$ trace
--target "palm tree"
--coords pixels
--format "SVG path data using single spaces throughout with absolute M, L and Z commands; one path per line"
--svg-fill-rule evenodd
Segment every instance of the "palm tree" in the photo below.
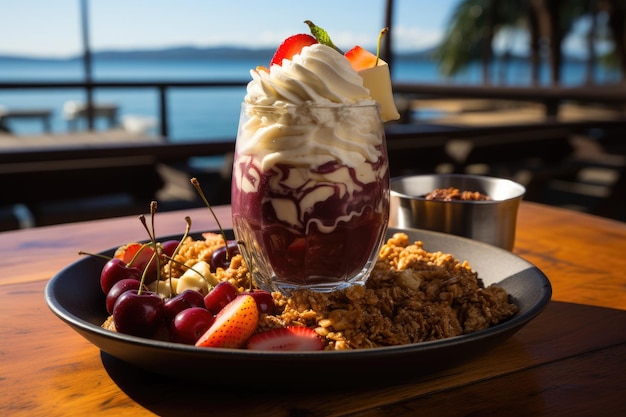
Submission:
M 478 30 L 486 27 L 486 15 L 483 11 L 485 7 L 491 0 L 463 0 L 456 7 L 449 21 L 448 29 L 442 42 L 435 52 L 435 57 L 439 62 L 439 68 L 441 73 L 446 76 L 452 76 L 456 74 L 477 58 L 480 54 L 482 50 L 482 43 L 485 42 L 484 34 L 493 34 L 491 23 L 485 30 Z M 488 77 L 483 81 L 488 82 Z
M 591 24 L 587 42 L 588 63 L 587 70 L 587 82 L 592 81 L 592 72 L 596 58 L 595 43 L 598 31 L 597 22 L 597 16 L 601 12 L 608 16 L 607 22 L 609 33 L 609 37 L 613 44 L 614 48 L 609 59 L 616 60 L 621 70 L 622 77 L 626 76 L 626 0 L 577 0 L 573 1 L 553 0 L 537 0 L 546 4 L 550 24 L 548 38 L 551 43 L 551 70 L 553 83 L 557 84 L 561 78 L 559 73 L 561 57 L 560 44 L 563 38 L 573 27 L 577 20 L 586 17 L 590 18 Z
M 608 25 L 611 31 L 611 36 L 614 43 L 614 49 L 613 53 L 614 57 L 617 61 L 622 73 L 622 78 L 626 80 L 626 0 L 607 0 L 602 2 L 605 7 L 608 14 Z
M 449 21 L 448 29 L 442 42 L 435 52 L 435 57 L 439 62 L 441 73 L 447 76 L 455 75 L 473 61 L 481 59 L 483 66 L 483 83 L 490 83 L 490 66 L 493 56 L 492 42 L 498 32 L 506 28 L 518 28 L 524 24 L 524 18 L 528 7 L 526 1 L 504 2 L 497 0 L 462 0 L 456 7 Z
M 597 59 L 597 54 L 595 45 L 595 41 L 597 37 L 598 21 L 598 14 L 597 1 L 593 0 L 587 0 L 587 5 L 590 16 L 590 28 L 587 37 L 587 50 L 588 52 L 586 82 L 588 84 L 593 84 L 593 74 Z
M 511 2 L 502 2 L 498 0 L 461 0 L 456 7 L 450 19 L 448 29 L 442 42 L 436 50 L 435 57 L 438 61 L 441 73 L 447 76 L 455 75 L 473 61 L 482 60 L 483 70 L 483 83 L 489 83 L 491 79 L 489 69 L 493 55 L 492 46 L 493 39 L 501 30 L 508 29 L 512 31 L 528 30 L 532 83 L 539 84 L 539 67 L 542 55 L 542 45 L 547 45 L 549 52 L 551 82 L 556 85 L 560 83 L 560 72 L 562 64 L 562 41 L 581 17 L 590 16 L 595 23 L 595 16 L 601 9 L 610 15 L 608 21 L 615 46 L 615 53 L 622 68 L 622 73 L 626 74 L 626 0 L 530 0 Z M 594 44 L 597 27 L 592 26 L 588 46 L 591 71 L 595 55 Z

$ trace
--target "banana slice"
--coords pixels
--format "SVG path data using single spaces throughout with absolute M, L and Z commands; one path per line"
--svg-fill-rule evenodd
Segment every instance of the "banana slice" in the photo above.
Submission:
M 379 58 L 377 66 L 361 70 L 357 73 L 363 78 L 364 86 L 370 90 L 370 96 L 380 105 L 380 113 L 382 121 L 385 122 L 392 120 L 396 120 L 400 118 L 394 99 L 392 91 L 392 87 L 390 73 L 388 64 Z

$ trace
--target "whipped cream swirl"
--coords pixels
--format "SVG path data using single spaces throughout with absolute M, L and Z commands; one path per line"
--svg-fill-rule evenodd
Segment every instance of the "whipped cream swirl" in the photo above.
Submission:
M 248 84 L 245 102 L 257 105 L 280 105 L 291 104 L 300 105 L 308 103 L 313 103 L 317 105 L 342 104 L 374 104 L 375 101 L 371 99 L 369 90 L 363 86 L 363 79 L 351 66 L 347 59 L 341 54 L 332 48 L 321 44 L 316 44 L 302 48 L 300 53 L 293 56 L 291 60 L 283 60 L 282 66 L 272 65 L 268 71 L 251 70 L 252 81 Z

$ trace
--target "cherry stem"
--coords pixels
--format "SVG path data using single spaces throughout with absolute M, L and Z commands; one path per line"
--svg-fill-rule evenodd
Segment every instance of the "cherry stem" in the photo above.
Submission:
M 241 253 L 244 259 L 245 260 L 249 259 L 248 255 L 249 256 L 245 242 L 241 240 L 238 240 L 237 243 L 241 251 Z M 249 267 L 249 277 L 250 275 L 249 284 L 249 290 L 251 291 L 253 288 L 253 268 L 255 267 Z M 252 263 L 251 261 L 250 265 L 254 265 L 253 261 Z
M 141 215 L 139 218 L 142 224 L 146 230 L 152 243 L 153 247 L 153 253 L 142 275 L 141 284 L 143 285 L 147 269 L 154 259 L 156 263 L 156 271 L 157 275 L 156 280 L 156 291 L 158 294 L 158 287 L 160 279 L 160 257 L 158 252 L 159 250 L 156 240 L 154 224 L 154 220 L 157 206 L 157 201 L 152 201 L 150 205 L 151 227 L 148 227 L 145 216 Z M 142 290 L 142 286 L 141 285 L 138 294 L 140 294 Z
M 150 205 L 151 219 L 152 241 L 154 245 L 154 252 L 157 256 L 156 257 L 156 290 L 158 294 L 158 287 L 160 279 L 161 267 L 161 258 L 156 240 L 155 225 L 155 218 L 157 207 L 157 201 L 152 201 Z
M 107 260 L 111 260 L 112 258 L 112 257 L 101 254 L 96 254 L 85 252 L 81 250 L 81 251 L 78 252 L 79 255 L 85 255 L 97 257 Z
M 226 253 L 226 260 L 229 261 L 229 253 L 227 245 L 227 239 L 224 231 L 212 207 L 208 201 L 200 186 L 199 181 L 195 177 L 191 179 L 191 182 L 199 194 L 205 204 L 211 212 L 217 224 L 220 231 L 225 244 L 227 248 Z
M 177 261 L 174 259 L 177 255 L 184 241 L 189 234 L 191 227 L 192 222 L 190 217 L 186 215 L 185 219 L 186 223 L 186 227 L 185 232 L 174 251 L 171 257 L 164 255 L 165 258 L 170 262 L 185 265 Z M 171 264 L 168 273 L 168 278 L 172 294 L 177 295 L 178 293 L 173 289 L 172 280 L 172 270 Z
M 152 245 L 152 243 L 144 243 L 139 249 L 133 256 L 127 264 L 127 266 L 132 266 L 133 264 L 141 253 L 145 250 L 146 247 L 151 247 Z
M 141 295 L 143 291 L 143 288 L 145 280 L 147 274 L 148 266 L 146 266 L 143 271 L 142 274 L 138 291 L 137 295 Z M 158 260 L 158 257 L 155 250 L 152 255 L 147 265 L 150 265 L 153 260 L 154 260 L 156 256 Z M 158 281 L 157 283 L 157 294 L 158 292 Z
M 375 66 L 378 66 L 378 63 L 380 55 L 381 44 L 382 38 L 389 30 L 389 29 L 390 28 L 386 27 L 382 29 L 381 29 L 380 33 L 379 33 L 377 45 L 376 58 Z

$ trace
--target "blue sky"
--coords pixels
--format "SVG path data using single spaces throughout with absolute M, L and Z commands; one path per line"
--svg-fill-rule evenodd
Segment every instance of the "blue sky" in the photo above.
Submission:
M 316 0 L 312 1 L 276 0 L 235 0 L 225 1 L 203 0 L 89 0 L 91 33 L 90 40 L 93 50 L 112 49 L 155 48 L 166 46 L 193 45 L 197 46 L 226 45 L 273 47 L 290 34 L 309 31 L 303 21 L 308 19 L 325 28 L 340 47 L 349 48 L 355 44 L 374 45 L 379 31 L 384 25 L 385 0 Z M 81 52 L 80 15 L 80 0 L 1 0 L 0 5 L 0 54 L 64 57 Z M 394 49 L 419 49 L 433 45 L 440 39 L 449 15 L 457 0 L 395 0 L 394 37 Z
M 257 47 L 274 47 L 291 34 L 309 31 L 303 20 L 311 20 L 328 31 L 337 45 L 347 50 L 357 43 L 364 46 L 375 45 L 379 30 L 384 26 L 385 0 L 264 0 L 88 0 L 91 31 L 90 43 L 93 50 L 114 49 L 156 48 L 176 46 L 200 46 L 223 45 Z M 81 53 L 80 0 L 0 0 L 0 54 L 54 57 L 67 57 Z M 459 0 L 394 0 L 393 38 L 395 51 L 417 50 L 433 46 L 441 39 L 452 11 Z M 575 50 L 583 41 L 581 36 L 566 38 L 565 51 Z M 525 36 L 517 34 L 515 41 L 525 49 L 527 44 Z M 496 39 L 495 45 L 503 44 L 502 39 Z

